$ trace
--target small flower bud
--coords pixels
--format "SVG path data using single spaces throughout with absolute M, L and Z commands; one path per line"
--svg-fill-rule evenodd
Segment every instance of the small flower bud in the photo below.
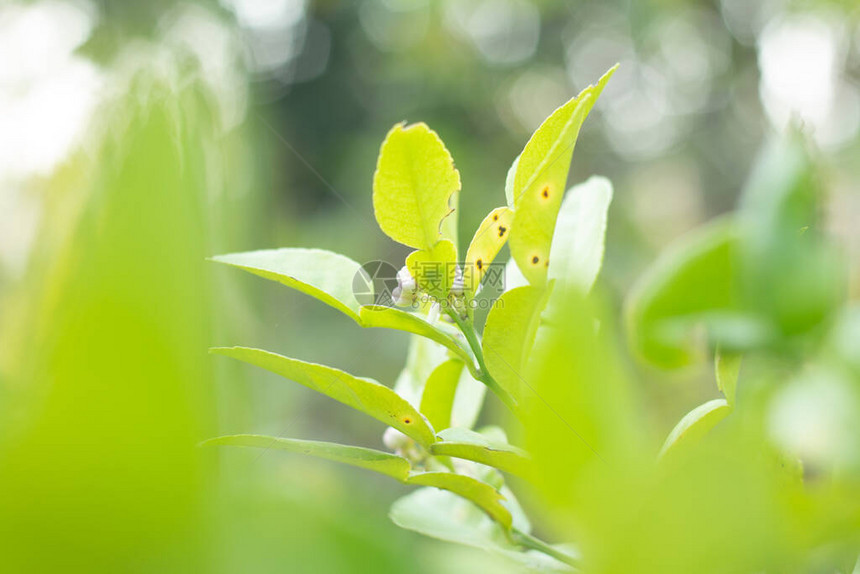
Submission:
M 463 295 L 465 285 L 463 272 L 461 267 L 458 265 L 455 270 L 455 276 L 450 290 L 451 294 L 455 296 L 459 296 Z

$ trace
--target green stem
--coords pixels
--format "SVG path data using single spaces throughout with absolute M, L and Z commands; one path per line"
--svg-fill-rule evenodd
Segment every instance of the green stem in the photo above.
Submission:
M 508 392 L 500 386 L 498 382 L 493 378 L 486 366 L 481 345 L 471 320 L 463 319 L 455 310 L 448 306 L 446 311 L 453 319 L 465 337 L 478 363 L 479 369 L 476 378 L 482 382 L 493 391 L 512 412 L 516 413 L 516 403 Z
M 536 550 L 554 558 L 559 561 L 575 568 L 579 567 L 578 561 L 573 557 L 528 534 L 516 529 L 512 529 L 512 536 L 514 541 L 524 547 L 531 549 Z

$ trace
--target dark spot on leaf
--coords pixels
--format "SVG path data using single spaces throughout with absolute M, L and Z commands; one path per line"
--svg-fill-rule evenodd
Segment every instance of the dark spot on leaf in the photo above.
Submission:
M 494 214 L 493 219 L 493 221 L 497 221 L 499 217 L 498 214 Z
M 482 270 L 483 266 L 483 263 L 481 259 L 477 259 L 479 260 L 476 260 L 476 266 L 478 270 Z
M 536 265 L 538 264 L 540 259 L 539 258 L 538 256 L 533 256 L 532 261 L 532 263 Z
M 547 198 L 549 197 L 549 193 L 550 191 L 549 186 L 545 186 L 542 191 L 541 194 L 543 198 Z
M 411 422 L 412 422 L 410 418 L 407 417 L 403 419 L 403 423 L 406 424 L 411 424 Z
M 498 230 L 499 237 L 503 237 L 505 233 L 507 230 L 505 226 L 500 226 L 499 225 Z

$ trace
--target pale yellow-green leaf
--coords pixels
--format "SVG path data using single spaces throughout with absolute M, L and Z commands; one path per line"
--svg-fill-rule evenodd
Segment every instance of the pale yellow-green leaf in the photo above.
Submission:
M 419 412 L 406 401 L 389 388 L 372 379 L 357 377 L 343 371 L 327 366 L 305 362 L 262 350 L 244 347 L 212 348 L 211 353 L 227 356 L 260 367 L 317 391 L 395 428 L 425 446 L 435 442 L 434 430 Z
M 436 430 L 440 430 L 450 427 L 453 404 L 459 380 L 464 368 L 463 362 L 457 359 L 451 359 L 436 367 L 427 379 L 422 396 L 419 410 L 426 416 Z
M 432 324 L 426 319 L 418 314 L 405 312 L 395 308 L 380 306 L 363 306 L 360 311 L 361 324 L 366 327 L 395 329 L 405 331 L 425 337 L 448 348 L 464 361 L 470 369 L 474 369 L 474 362 L 470 353 L 461 345 L 452 329 L 448 329 L 442 324 Z
M 442 239 L 430 249 L 414 251 L 406 258 L 406 267 L 420 288 L 440 301 L 446 300 L 454 280 L 457 263 L 457 253 L 456 248 L 450 240 Z
M 354 294 L 354 282 L 360 282 L 364 292 L 372 294 L 372 282 L 365 281 L 366 277 L 360 273 L 361 266 L 356 262 L 342 255 L 320 249 L 282 248 L 220 255 L 212 257 L 212 261 L 231 265 L 265 278 L 276 281 L 314 297 L 348 315 L 359 323 L 359 304 Z
M 473 502 L 506 530 L 510 530 L 512 523 L 512 517 L 510 511 L 501 504 L 503 497 L 494 487 L 469 476 L 444 472 L 427 472 L 425 473 L 413 474 L 406 480 L 407 484 L 427 486 L 431 486 L 452 492 Z
M 503 532 L 501 527 L 469 501 L 450 492 L 429 487 L 418 489 L 394 502 L 389 512 L 393 522 L 402 528 L 445 541 L 477 548 L 511 561 L 515 572 L 567 574 L 573 571 L 569 567 L 542 553 L 535 551 L 525 551 Z M 514 528 L 523 531 L 522 525 L 518 525 L 514 517 Z M 508 493 L 505 498 L 511 499 Z
M 479 226 L 468 248 L 463 272 L 464 284 L 464 289 L 471 297 L 477 290 L 491 263 L 507 240 L 511 227 L 513 213 L 508 207 L 500 207 L 491 211 Z
M 740 371 L 742 359 L 742 355 L 738 353 L 730 353 L 724 352 L 718 347 L 715 354 L 715 375 L 718 387 L 725 397 L 729 405 L 735 405 L 736 389 Z
M 514 208 L 514 182 L 517 168 L 520 156 L 517 156 L 507 173 L 505 185 L 505 191 L 507 206 L 512 209 Z
M 533 345 L 540 319 L 540 315 L 546 304 L 549 290 L 529 285 L 513 289 L 503 294 L 491 309 L 484 326 L 482 346 L 485 362 L 490 373 L 501 386 L 505 390 L 521 405 L 529 392 L 524 376 L 526 361 Z
M 405 482 L 411 469 L 409 462 L 403 457 L 377 450 L 334 443 L 249 434 L 240 434 L 213 438 L 203 442 L 202 446 L 216 446 L 220 445 L 259 448 L 267 450 L 281 450 L 293 453 L 302 454 L 370 470 L 386 475 Z
M 586 294 L 591 290 L 602 265 L 608 210 L 613 194 L 612 183 L 604 177 L 593 176 L 586 181 L 571 188 L 567 193 L 560 208 L 550 250 L 548 278 L 556 281 L 555 292 L 560 293 L 573 289 Z
M 455 394 L 453 408 L 451 414 L 451 426 L 456 426 L 466 428 L 472 428 L 478 419 L 486 395 L 487 387 L 485 384 L 475 379 L 472 373 L 468 369 L 464 369 L 461 374 Z
M 509 239 L 512 256 L 531 284 L 543 285 L 546 281 L 551 242 L 558 212 L 564 192 L 574 147 L 582 124 L 617 66 L 612 68 L 593 86 L 589 86 L 578 95 L 553 112 L 536 131 L 526 145 L 518 161 L 513 188 L 514 204 L 513 230 Z
M 450 197 L 449 202 L 450 214 L 443 218 L 440 229 L 441 235 L 441 239 L 448 239 L 455 247 L 458 246 L 458 241 L 459 201 L 460 191 L 455 191 Z
M 389 132 L 381 147 L 373 183 L 373 202 L 376 219 L 384 233 L 396 241 L 417 249 L 431 249 L 441 237 L 440 224 L 451 211 L 449 203 L 451 196 L 460 189 L 460 177 L 450 154 L 437 134 L 422 122 L 411 125 L 397 124 Z
M 661 458 L 680 448 L 684 448 L 694 444 L 700 440 L 731 412 L 732 408 L 725 399 L 714 399 L 697 407 L 685 415 L 673 429 L 668 436 L 660 452 Z
M 431 453 L 440 456 L 448 456 L 460 458 L 491 466 L 500 470 L 526 478 L 530 477 L 531 469 L 531 461 L 526 451 L 503 442 L 494 441 L 479 433 L 463 428 L 454 427 L 440 431 L 437 436 L 440 440 L 431 446 Z

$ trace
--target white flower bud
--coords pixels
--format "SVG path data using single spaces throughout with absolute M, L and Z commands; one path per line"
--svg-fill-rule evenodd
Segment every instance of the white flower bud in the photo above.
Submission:
M 458 265 L 455 270 L 455 275 L 454 280 L 451 287 L 451 294 L 455 296 L 460 296 L 463 294 L 465 285 L 463 272 L 461 267 Z
M 407 436 L 398 430 L 392 427 L 388 427 L 384 432 L 382 439 L 385 446 L 391 450 L 397 452 L 401 451 L 409 446 L 410 440 Z
M 415 280 L 409 272 L 407 267 L 403 266 L 397 273 L 396 278 L 398 282 L 398 286 L 393 289 L 391 294 L 394 306 L 402 307 L 409 306 L 414 302 L 417 289 L 417 284 Z

